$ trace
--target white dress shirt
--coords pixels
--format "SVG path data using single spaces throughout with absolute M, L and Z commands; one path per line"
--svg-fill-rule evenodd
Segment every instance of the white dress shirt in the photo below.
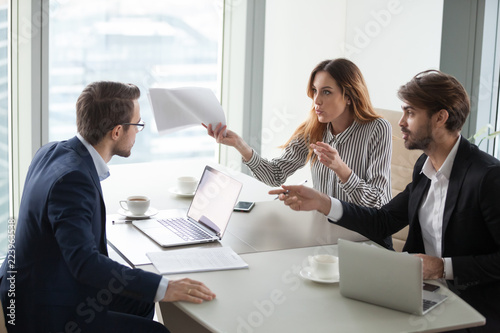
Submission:
M 92 158 L 98 174 L 100 181 L 102 181 L 109 177 L 110 173 L 109 168 L 106 163 L 101 156 L 92 145 L 85 140 L 78 132 L 77 137 L 88 150 Z M 153 302 L 158 302 L 164 298 L 168 285 L 168 279 L 162 276 Z
M 458 149 L 460 139 L 457 141 L 448 155 L 446 159 L 438 171 L 435 170 L 429 158 L 427 158 L 422 168 L 422 173 L 431 180 L 431 184 L 426 194 L 423 199 L 420 207 L 418 213 L 423 239 L 425 251 L 427 255 L 438 257 L 442 257 L 442 229 L 445 204 L 451 172 Z M 453 279 L 452 263 L 451 258 L 444 258 L 445 270 L 446 279 Z

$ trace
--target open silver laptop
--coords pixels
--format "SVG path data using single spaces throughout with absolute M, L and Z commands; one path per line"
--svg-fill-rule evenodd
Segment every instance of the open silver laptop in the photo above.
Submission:
M 343 296 L 401 311 L 418 315 L 423 315 L 445 300 L 448 296 L 423 290 L 422 265 L 422 260 L 410 254 L 395 252 L 364 243 L 357 243 L 345 240 L 339 239 L 338 243 L 340 284 L 340 292 Z
M 168 218 L 140 220 L 132 221 L 133 225 L 156 242 L 163 247 L 167 247 L 210 242 L 221 240 L 227 226 L 242 187 L 240 182 L 217 170 L 209 166 L 206 166 L 203 173 L 186 216 L 173 216 Z

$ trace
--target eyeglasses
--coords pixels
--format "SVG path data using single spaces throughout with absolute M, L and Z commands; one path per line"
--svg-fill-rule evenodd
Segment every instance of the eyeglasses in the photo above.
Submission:
M 138 127 L 138 132 L 142 131 L 144 128 L 146 124 L 145 123 L 142 119 L 137 123 L 124 123 L 120 125 L 133 125 Z

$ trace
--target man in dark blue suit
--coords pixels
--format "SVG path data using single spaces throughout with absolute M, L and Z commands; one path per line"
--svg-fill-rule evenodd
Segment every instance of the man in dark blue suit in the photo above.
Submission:
M 77 119 L 78 135 L 70 140 L 46 144 L 36 154 L 27 173 L 15 234 L 15 260 L 5 260 L 0 270 L 0 295 L 9 332 L 169 332 L 164 326 L 152 320 L 155 301 L 187 301 L 197 303 L 212 299 L 216 296 L 202 283 L 188 279 L 170 281 L 159 275 L 121 265 L 108 258 L 105 229 L 105 209 L 100 182 L 110 174 L 107 164 L 114 155 L 128 157 L 134 144 L 136 135 L 145 125 L 141 120 L 139 104 L 140 91 L 135 85 L 112 82 L 95 82 L 86 87 L 77 101 Z
M 398 94 L 403 102 L 403 114 L 399 124 L 407 149 L 421 149 L 425 152 L 415 163 L 412 181 L 406 189 L 378 210 L 358 206 L 339 201 L 302 186 L 282 186 L 291 192 L 286 196 L 282 190 L 272 190 L 270 194 L 280 194 L 280 198 L 294 210 L 317 210 L 328 216 L 331 222 L 356 231 L 374 240 L 389 236 L 409 224 L 409 233 L 403 250 L 423 258 L 423 279 L 445 279 L 448 287 L 486 317 L 486 326 L 466 330 L 472 332 L 500 332 L 500 203 L 500 161 L 483 152 L 460 135 L 460 131 L 469 113 L 470 103 L 466 91 L 454 77 L 438 71 L 426 71 L 417 75 L 409 82 L 401 87 Z M 321 159 L 332 158 L 318 150 Z

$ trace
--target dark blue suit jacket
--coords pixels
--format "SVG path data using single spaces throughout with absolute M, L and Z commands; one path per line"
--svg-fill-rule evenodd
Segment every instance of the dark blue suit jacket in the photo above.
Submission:
M 105 222 L 105 209 L 99 178 L 88 149 L 75 137 L 69 140 L 46 145 L 37 152 L 27 173 L 17 224 L 15 243 L 15 266 L 11 267 L 6 259 L 0 270 L 0 295 L 6 316 L 6 321 L 9 332 L 77 332 L 79 328 L 88 332 L 98 332 L 98 327 L 114 294 L 118 294 L 148 302 L 153 302 L 161 276 L 121 265 L 108 258 L 106 247 Z M 11 325 L 13 312 L 11 304 L 15 304 L 15 326 Z
M 454 281 L 448 281 L 449 287 L 487 317 L 487 326 L 494 325 L 494 331 L 500 333 L 500 161 L 481 151 L 476 146 L 469 143 L 465 138 L 461 137 L 457 154 L 451 172 L 445 205 L 443 221 L 442 256 L 452 258 Z M 343 202 L 343 216 L 337 224 L 356 231 L 374 240 L 393 234 L 409 224 L 409 233 L 403 250 L 412 253 L 425 253 L 421 229 L 418 217 L 418 211 L 424 195 L 430 185 L 430 180 L 420 172 L 427 156 L 423 154 L 416 162 L 413 173 L 413 179 L 406 189 L 379 210 L 359 207 Z

